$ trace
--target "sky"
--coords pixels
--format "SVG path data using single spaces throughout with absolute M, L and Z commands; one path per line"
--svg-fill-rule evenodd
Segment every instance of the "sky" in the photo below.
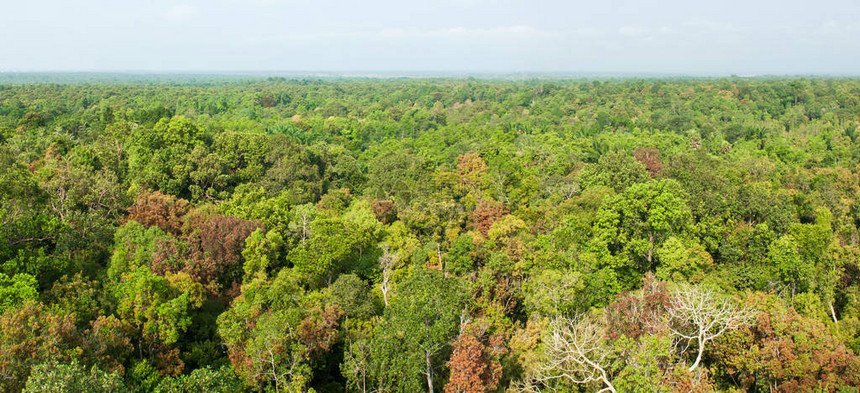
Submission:
M 701 75 L 795 75 L 799 74 L 860 75 L 860 0 L 633 1 L 629 0 L 586 1 L 426 0 L 421 1 L 241 0 L 119 0 L 0 0 L 0 72 L 41 71 L 229 72 L 247 71 L 282 72 L 408 72 L 668 74 Z

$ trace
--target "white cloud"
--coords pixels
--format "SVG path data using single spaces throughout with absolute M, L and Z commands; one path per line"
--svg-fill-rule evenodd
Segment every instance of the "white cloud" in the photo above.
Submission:
M 647 36 L 650 34 L 650 29 L 637 27 L 633 26 L 623 26 L 618 29 L 618 33 L 621 35 L 631 37 L 635 37 L 639 38 Z
M 196 12 L 195 8 L 189 5 L 185 4 L 180 4 L 172 7 L 165 13 L 165 18 L 170 21 L 179 22 L 188 20 L 192 18 Z
M 399 28 L 392 28 L 369 31 L 359 31 L 289 34 L 249 40 L 248 43 L 261 43 L 282 42 L 307 43 L 334 42 L 344 40 L 373 41 L 408 41 L 435 40 L 488 42 L 493 41 L 528 40 L 559 38 L 570 36 L 576 36 L 591 37 L 599 35 L 599 31 L 592 29 L 581 29 L 567 32 L 542 30 L 526 25 L 516 25 L 512 26 L 501 26 L 490 28 L 472 28 L 458 27 L 429 30 L 410 30 Z
M 427 30 L 413 30 L 398 28 L 364 31 L 357 31 L 285 34 L 266 37 L 261 37 L 245 40 L 248 44 L 281 42 L 304 43 L 316 43 L 346 41 L 386 41 L 390 42 L 401 41 L 440 41 L 483 42 L 544 40 L 549 39 L 582 38 L 594 38 L 604 35 L 603 31 L 592 28 L 580 28 L 573 30 L 543 30 L 527 25 L 514 25 L 512 26 L 500 26 L 489 28 L 479 28 L 455 27 Z
M 727 23 L 717 22 L 706 20 L 696 19 L 685 22 L 684 25 L 698 30 L 702 30 L 710 32 L 723 33 L 737 33 L 743 31 L 744 29 L 732 23 Z
M 433 38 L 440 37 L 454 39 L 478 39 L 482 40 L 491 39 L 507 39 L 546 38 L 559 36 L 559 33 L 550 31 L 539 30 L 531 26 L 523 25 L 517 25 L 513 26 L 502 26 L 491 28 L 469 28 L 459 27 L 429 31 L 420 34 L 421 36 Z

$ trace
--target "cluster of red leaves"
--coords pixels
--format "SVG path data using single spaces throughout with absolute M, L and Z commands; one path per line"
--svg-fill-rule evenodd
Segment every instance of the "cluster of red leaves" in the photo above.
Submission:
M 757 323 L 717 341 L 713 353 L 725 367 L 725 372 L 732 376 L 746 390 L 762 389 L 778 392 L 811 391 L 836 391 L 842 386 L 860 386 L 860 358 L 846 347 L 839 337 L 834 335 L 825 324 L 817 320 L 799 315 L 793 308 L 777 308 L 760 313 Z
M 277 104 L 276 103 L 274 99 L 270 94 L 269 96 L 265 96 L 260 98 L 259 101 L 260 106 L 264 108 L 269 108 L 273 107 Z
M 688 371 L 686 367 L 675 367 L 666 371 L 661 385 L 666 388 L 671 392 L 698 393 L 712 393 L 715 391 L 713 382 L 708 368 L 700 368 L 693 372 Z
M 393 222 L 397 219 L 397 210 L 396 206 L 393 201 L 385 199 L 387 200 L 375 200 L 373 201 L 371 209 L 378 221 L 384 224 L 389 224 Z
M 655 148 L 637 148 L 633 153 L 634 157 L 641 163 L 642 163 L 650 174 L 652 178 L 660 174 L 663 166 L 660 156 L 659 150 Z
M 499 360 L 507 351 L 504 343 L 504 339 L 500 334 L 487 337 L 467 327 L 458 337 L 453 346 L 454 350 L 448 364 L 450 369 L 449 380 L 445 387 L 445 393 L 481 393 L 495 391 L 502 376 L 502 366 Z
M 218 215 L 208 216 L 191 215 L 187 223 L 190 233 L 186 234 L 189 247 L 190 261 L 183 270 L 189 274 L 194 280 L 203 284 L 211 290 L 228 289 L 237 280 L 241 278 L 238 274 L 234 277 L 223 277 L 232 268 L 240 272 L 243 259 L 241 253 L 245 246 L 245 239 L 262 225 L 258 222 L 245 220 L 234 217 L 226 217 Z
M 469 214 L 468 223 L 470 228 L 477 230 L 486 236 L 491 226 L 499 219 L 509 212 L 503 203 L 490 200 L 481 200 L 475 209 Z
M 344 313 L 336 306 L 332 305 L 325 308 L 326 309 L 316 308 L 311 311 L 311 315 L 302 320 L 299 326 L 299 339 L 308 349 L 311 354 L 317 354 L 327 352 L 337 340 L 339 331 L 339 320 Z
M 167 195 L 158 191 L 141 193 L 135 202 L 129 209 L 128 220 L 133 220 L 147 227 L 157 226 L 166 232 L 176 235 L 180 234 L 183 224 L 183 216 L 187 214 L 190 208 L 189 204 L 186 200 L 177 198 L 171 195 Z
M 480 187 L 482 175 L 487 168 L 485 161 L 480 156 L 478 153 L 467 153 L 457 157 L 458 162 L 457 166 L 460 184 L 467 187 L 474 188 Z
M 235 294 L 232 289 L 241 278 L 242 251 L 245 245 L 245 239 L 257 229 L 263 227 L 259 222 L 246 220 L 235 217 L 226 217 L 205 209 L 191 209 L 187 201 L 156 191 L 142 193 L 129 211 L 128 220 L 134 220 L 147 227 L 157 226 L 177 239 L 184 241 L 187 247 L 179 247 L 175 239 L 159 239 L 152 257 L 152 270 L 159 274 L 182 271 L 207 288 L 210 292 L 232 298 Z
M 643 335 L 652 335 L 660 333 L 664 328 L 662 321 L 671 295 L 665 283 L 657 280 L 654 275 L 649 273 L 643 279 L 643 286 L 641 291 L 627 292 L 619 295 L 616 300 L 607 306 L 606 311 L 607 322 L 609 327 L 608 334 L 610 338 L 615 339 L 623 335 L 635 339 Z

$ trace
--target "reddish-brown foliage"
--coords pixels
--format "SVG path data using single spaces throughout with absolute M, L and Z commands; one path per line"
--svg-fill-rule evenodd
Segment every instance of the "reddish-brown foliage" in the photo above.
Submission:
M 445 387 L 445 393 L 479 393 L 495 391 L 502 376 L 502 367 L 498 358 L 506 352 L 502 338 L 495 336 L 488 339 L 488 343 L 482 342 L 481 337 L 477 332 L 467 332 L 474 329 L 467 328 L 459 336 L 453 345 L 454 350 L 448 364 L 450 369 L 449 380 Z
M 633 153 L 635 158 L 646 167 L 652 178 L 657 176 L 662 170 L 663 165 L 660 156 L 659 150 L 655 148 L 637 148 Z
M 3 385 L 13 391 L 20 391 L 29 374 L 30 367 L 48 360 L 68 361 L 70 356 L 80 351 L 80 339 L 74 323 L 74 315 L 59 316 L 49 312 L 41 303 L 29 302 L 21 307 L 9 310 L 0 316 L 0 379 Z
M 481 178 L 484 172 L 487 168 L 486 164 L 479 154 L 475 153 L 468 153 L 457 157 L 458 164 L 457 165 L 459 177 L 459 181 L 462 185 L 473 188 L 479 188 L 481 184 Z
M 833 334 L 825 324 L 817 320 L 799 315 L 793 308 L 786 308 L 778 303 L 774 305 L 766 305 L 767 311 L 760 314 L 756 324 L 716 341 L 716 347 L 712 352 L 732 378 L 745 390 L 763 389 L 775 392 L 835 391 L 841 386 L 860 386 L 860 357 L 848 349 L 839 337 Z
M 640 291 L 621 293 L 606 309 L 607 322 L 610 327 L 609 336 L 614 339 L 622 335 L 635 339 L 644 334 L 652 335 L 660 332 L 662 328 L 662 318 L 670 299 L 670 293 L 665 283 L 656 280 L 653 274 L 649 273 L 643 279 L 643 287 Z
M 262 107 L 267 108 L 273 107 L 277 104 L 272 96 L 264 96 L 259 99 L 259 102 Z
M 184 370 L 184 362 L 180 359 L 180 349 L 165 345 L 161 345 L 159 349 L 156 350 L 153 360 L 153 365 L 160 371 L 162 375 L 179 375 Z
M 158 191 L 141 193 L 136 201 L 129 209 L 128 220 L 134 220 L 147 227 L 157 226 L 166 232 L 178 235 L 182 229 L 183 223 L 182 217 L 188 213 L 190 207 L 188 202 L 183 199 L 179 199 L 171 195 L 167 195 Z
M 376 216 L 377 220 L 384 224 L 389 224 L 397 219 L 397 210 L 396 206 L 393 201 L 389 200 L 374 200 L 371 209 Z
M 168 272 L 174 272 L 181 271 L 184 267 L 183 263 L 180 259 L 179 250 L 174 238 L 164 239 L 166 238 L 155 239 L 155 246 L 153 251 L 151 267 L 152 271 L 157 274 L 162 275 L 166 274 Z
M 201 283 L 212 291 L 229 288 L 233 282 L 241 279 L 241 274 L 233 274 L 241 271 L 242 257 L 241 253 L 245 245 L 245 239 L 257 229 L 263 226 L 258 222 L 240 219 L 236 217 L 226 217 L 218 215 L 208 216 L 204 213 L 189 215 L 186 224 L 187 237 L 190 254 L 190 259 L 183 270 L 187 273 L 196 281 Z
M 324 309 L 317 308 L 312 310 L 311 314 L 302 321 L 299 326 L 299 340 L 307 346 L 310 353 L 319 353 L 328 351 L 338 338 L 338 322 L 343 313 L 337 306 L 329 306 Z
M 711 393 L 716 391 L 708 368 L 700 368 L 693 372 L 688 371 L 686 367 L 674 367 L 665 371 L 663 379 L 660 384 L 670 392 L 685 393 Z
M 493 223 L 509 212 L 503 203 L 490 200 L 482 200 L 478 205 L 475 210 L 470 213 L 468 222 L 471 228 L 477 230 L 486 236 Z
M 91 322 L 91 327 L 84 332 L 84 347 L 86 356 L 90 357 L 90 362 L 99 366 L 102 370 L 109 371 L 118 371 L 122 372 L 123 368 L 122 364 L 129 355 L 129 348 L 131 347 L 130 330 L 128 326 L 118 319 L 113 316 L 99 316 L 97 319 Z

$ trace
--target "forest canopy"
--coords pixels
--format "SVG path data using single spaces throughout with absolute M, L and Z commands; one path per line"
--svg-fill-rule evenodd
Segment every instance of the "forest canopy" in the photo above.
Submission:
M 860 82 L 855 79 L 707 79 L 509 80 L 459 79 L 245 79 L 156 80 L 0 83 L 0 392 L 480 392 L 595 391 L 858 392 L 860 376 Z

